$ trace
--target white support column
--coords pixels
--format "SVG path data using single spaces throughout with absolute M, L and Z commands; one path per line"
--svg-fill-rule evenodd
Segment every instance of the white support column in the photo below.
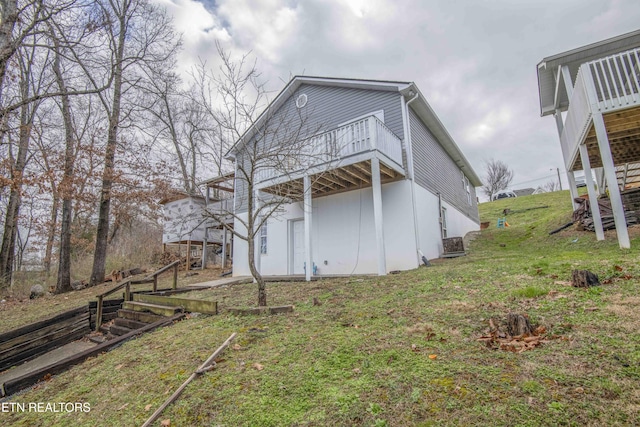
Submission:
M 312 227 L 312 191 L 310 177 L 305 175 L 303 179 L 304 191 L 304 201 L 303 205 L 304 209 L 304 222 L 305 244 L 305 280 L 310 282 L 313 271 L 313 264 L 311 235 Z
M 373 208 L 375 232 L 378 257 L 377 255 L 378 275 L 382 276 L 386 275 L 386 262 L 384 242 L 382 206 L 380 171 L 379 159 L 375 156 L 371 161 L 372 186 L 373 198 Z
M 577 209 L 578 206 L 575 200 L 578 196 L 577 187 L 575 181 L 574 171 L 568 171 L 567 174 L 569 186 L 569 189 L 574 210 Z M 561 111 L 557 108 L 554 115 L 556 122 L 559 138 L 561 139 L 564 126 L 562 119 Z M 565 154 L 563 149 L 563 160 L 566 166 L 566 159 Z
M 563 65 L 561 70 L 563 79 L 565 84 L 565 88 L 568 96 L 568 98 L 570 101 L 573 95 L 573 88 L 574 90 L 573 84 L 570 73 L 569 67 L 567 65 Z
M 227 248 L 227 232 L 226 228 L 223 227 L 222 232 L 223 230 L 222 247 L 222 258 L 221 265 L 222 269 L 226 268 Z
M 579 147 L 581 159 L 585 174 L 585 181 L 587 188 L 591 210 L 594 222 L 594 226 L 597 240 L 604 240 L 604 234 L 601 217 L 597 196 L 594 185 L 587 148 L 585 144 L 581 144 Z
M 607 134 L 604 120 L 602 114 L 598 111 L 593 111 L 592 116 L 597 138 L 605 175 L 609 190 L 609 196 L 612 207 L 618 240 L 620 248 L 626 249 L 630 248 L 630 243 L 623 205 L 617 181 L 615 166 L 612 158 L 610 145 Z
M 595 169 L 596 182 L 597 186 L 597 191 L 598 195 L 601 195 L 606 194 L 606 182 L 604 174 L 604 169 L 601 167 Z
M 203 239 L 201 255 L 201 268 L 202 270 L 206 269 L 207 261 L 207 253 L 208 233 L 208 229 L 209 228 L 205 227 L 204 237 Z

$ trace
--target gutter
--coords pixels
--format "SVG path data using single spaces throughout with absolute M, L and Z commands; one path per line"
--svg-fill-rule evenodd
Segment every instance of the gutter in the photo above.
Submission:
M 416 89 L 415 95 L 408 101 L 404 102 L 406 122 L 405 136 L 405 140 L 407 143 L 407 161 L 410 174 L 411 184 L 411 193 L 414 229 L 415 246 L 417 251 L 416 255 L 419 267 L 421 261 L 424 257 L 420 247 L 419 236 L 419 227 L 416 203 L 415 184 L 414 167 L 412 149 L 411 131 L 410 124 L 409 105 L 419 97 L 419 93 Z

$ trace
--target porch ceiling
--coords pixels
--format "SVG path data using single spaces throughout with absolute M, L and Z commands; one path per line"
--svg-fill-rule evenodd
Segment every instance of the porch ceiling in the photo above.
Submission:
M 360 162 L 343 166 L 338 168 L 311 175 L 312 197 L 316 198 L 358 189 L 372 187 L 371 160 L 365 160 Z M 303 196 L 303 179 L 299 178 L 261 189 L 261 191 L 280 196 L 285 196 L 301 200 Z M 402 179 L 403 175 L 380 161 L 380 167 L 381 183 L 386 183 L 396 181 Z
M 640 107 L 635 107 L 630 109 L 609 113 L 603 115 L 611 149 L 613 160 L 616 166 L 628 163 L 640 162 Z M 592 168 L 602 167 L 602 162 L 597 142 L 595 128 L 591 122 L 585 141 L 588 150 L 590 163 Z M 581 159 L 578 155 L 574 164 L 571 170 L 575 171 L 579 170 L 583 170 Z

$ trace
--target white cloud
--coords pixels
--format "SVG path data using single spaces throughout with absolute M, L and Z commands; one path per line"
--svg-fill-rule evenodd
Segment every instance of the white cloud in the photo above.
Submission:
M 167 6 L 176 18 L 176 25 L 184 34 L 183 67 L 200 57 L 215 64 L 214 40 L 219 39 L 231 53 L 252 52 L 258 60 L 258 66 L 274 91 L 280 90 L 291 74 L 300 74 L 415 81 L 433 108 L 479 174 L 483 174 L 483 160 L 492 157 L 503 159 L 515 170 L 519 181 L 526 182 L 563 163 L 553 119 L 539 117 L 537 84 L 535 66 L 544 57 L 637 29 L 640 16 L 637 0 L 496 0 L 489 2 L 428 2 L 412 0 L 217 0 L 206 7 L 194 0 L 154 0 Z

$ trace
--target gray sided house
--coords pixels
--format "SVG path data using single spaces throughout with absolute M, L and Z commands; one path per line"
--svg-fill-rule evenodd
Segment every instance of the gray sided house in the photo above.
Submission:
M 475 189 L 481 181 L 414 83 L 404 82 L 296 76 L 288 83 L 250 130 L 230 150 L 228 157 L 236 161 L 235 208 L 241 219 L 246 218 L 249 196 L 247 180 L 243 178 L 249 165 L 253 165 L 254 200 L 265 201 L 285 195 L 287 200 L 265 223 L 256 242 L 256 265 L 263 275 L 305 274 L 308 279 L 313 275 L 385 273 L 419 267 L 422 255 L 437 259 L 443 252 L 442 238 L 463 237 L 467 232 L 480 229 Z M 234 275 L 249 275 L 246 242 L 236 239 L 234 246 Z M 286 147 L 280 156 L 258 156 L 257 152 L 272 154 L 282 147 Z M 236 231 L 245 232 L 242 222 L 237 220 L 234 225 Z

